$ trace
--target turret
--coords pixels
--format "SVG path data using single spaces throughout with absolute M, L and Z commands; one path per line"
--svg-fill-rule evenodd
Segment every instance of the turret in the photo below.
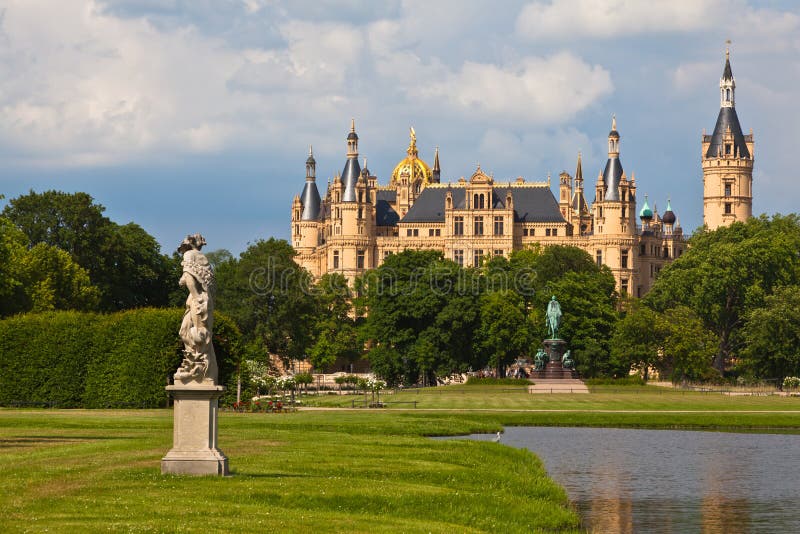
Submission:
M 352 119 L 350 132 L 347 137 L 347 160 L 342 173 L 342 180 L 344 187 L 342 202 L 356 202 L 356 183 L 361 173 L 358 161 L 358 136 L 355 131 L 354 119 Z
M 433 168 L 432 173 L 432 183 L 440 183 L 440 177 L 441 173 L 439 159 L 439 147 L 437 146 L 435 150 L 435 156 Z
M 300 199 L 302 206 L 302 212 L 301 219 L 305 221 L 317 220 L 320 212 L 320 196 L 315 181 L 315 170 L 316 162 L 313 156 L 313 150 L 310 145 L 309 154 L 306 163 L 306 182 L 302 193 Z
M 619 185 L 623 172 L 622 166 L 619 159 L 620 149 L 620 136 L 617 130 L 615 114 L 612 118 L 612 128 L 608 136 L 608 159 L 603 173 L 603 177 L 605 186 L 605 200 L 616 201 L 620 200 L 619 195 Z

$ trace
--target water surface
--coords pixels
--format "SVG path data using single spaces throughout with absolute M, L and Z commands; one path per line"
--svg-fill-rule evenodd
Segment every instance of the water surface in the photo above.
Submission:
M 800 532 L 800 435 L 748 434 L 712 432 L 589 428 L 507 427 L 500 441 L 510 446 L 529 449 L 542 459 L 550 476 L 563 486 L 580 513 L 586 527 L 595 532 L 646 532 L 673 533 L 712 532 L 716 533 L 757 532 L 761 533 Z M 481 434 L 469 438 L 484 440 L 494 439 L 494 435 Z

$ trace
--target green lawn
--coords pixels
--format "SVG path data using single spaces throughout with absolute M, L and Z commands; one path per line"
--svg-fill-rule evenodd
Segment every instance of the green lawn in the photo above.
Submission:
M 171 445 L 172 415 L 170 411 L 0 410 L 0 530 L 76 532 L 106 530 L 118 531 L 277 532 L 494 532 L 577 531 L 580 520 L 568 505 L 564 491 L 548 478 L 534 454 L 491 442 L 435 441 L 425 436 L 499 431 L 503 425 L 556 425 L 679 428 L 800 433 L 800 398 L 740 397 L 636 387 L 617 389 L 598 387 L 589 395 L 533 395 L 509 387 L 459 386 L 382 395 L 383 400 L 419 401 L 417 410 L 401 403 L 390 409 L 311 410 L 279 414 L 220 413 L 220 445 L 229 456 L 232 478 L 161 477 L 158 462 Z M 321 404 L 350 404 L 352 396 L 323 396 L 316 400 Z
M 484 532 L 576 531 L 580 518 L 569 508 L 564 491 L 547 477 L 539 460 L 529 452 L 485 442 L 429 440 L 425 435 L 497 431 L 501 426 L 489 417 L 424 413 L 378 412 L 299 412 L 288 414 L 220 414 L 220 445 L 230 458 L 231 478 L 191 478 L 160 475 L 160 458 L 171 447 L 171 411 L 0 411 L 0 511 L 3 532 L 42 531 L 71 532 L 97 531 L 278 532 Z

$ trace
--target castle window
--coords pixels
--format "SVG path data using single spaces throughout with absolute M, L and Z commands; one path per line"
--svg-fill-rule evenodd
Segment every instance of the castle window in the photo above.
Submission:
M 435 229 L 435 236 L 439 237 L 440 235 L 441 237 L 441 229 L 437 229 L 439 228 Z
M 529 235 L 529 231 L 528 228 L 523 228 L 523 236 L 527 236 Z
M 621 268 L 626 269 L 628 268 L 628 251 L 624 249 L 621 253 Z
M 474 235 L 483 235 L 484 230 L 483 225 L 483 217 L 476 217 L 474 221 Z
M 453 235 L 464 235 L 464 216 L 455 216 L 454 219 L 454 224 Z
M 449 197 L 446 200 L 446 205 L 447 209 L 451 209 L 452 207 L 452 199 L 453 198 Z
M 596 253 L 596 262 L 598 266 L 602 266 L 603 265 L 602 256 L 602 250 L 597 250 Z
M 432 227 L 430 230 L 429 228 L 428 236 L 430 237 L 434 236 L 434 230 Z
M 413 235 L 414 237 L 418 237 L 419 235 L 419 229 L 414 229 L 413 231 Z
M 555 237 L 558 235 L 558 230 L 557 228 L 553 228 L 552 231 L 552 236 Z
M 483 250 L 475 250 L 474 253 L 473 263 L 474 267 L 479 267 L 480 265 L 481 259 L 483 255 Z
M 732 145 L 728 143 L 729 144 L 725 144 L 725 155 L 731 155 L 732 151 Z
M 534 236 L 535 234 L 535 229 L 533 228 L 532 227 L 529 231 L 529 236 Z
M 364 218 L 363 217 L 363 212 L 362 208 L 359 207 L 358 210 L 357 218 L 360 219 Z
M 495 249 L 493 252 L 493 255 L 496 256 L 503 256 L 503 250 L 499 249 Z
M 646 245 L 642 244 L 640 247 L 640 256 L 642 256 L 646 255 Z
M 407 237 L 411 237 L 413 235 L 412 230 L 413 229 L 407 229 Z
M 603 217 L 603 209 L 602 207 L 598 207 L 598 217 L 601 218 Z
M 621 211 L 621 216 L 624 220 L 626 217 L 626 207 L 624 206 L 622 206 Z
M 724 208 L 724 213 L 727 214 L 731 214 L 732 212 L 732 204 L 730 203 L 725 203 Z
M 548 228 L 546 230 L 546 236 L 548 236 L 548 238 L 551 234 L 551 230 L 552 229 Z
M 357 253 L 357 263 L 356 267 L 359 269 L 364 269 L 365 261 L 365 251 L 363 250 L 358 250 Z
M 732 191 L 732 187 L 730 183 L 726 183 L 724 187 L 724 192 L 725 196 L 731 196 Z
M 622 279 L 621 282 L 621 292 L 624 296 L 628 294 L 628 280 L 626 279 Z
M 725 93 L 725 99 L 728 103 L 731 99 L 731 90 L 728 88 L 726 88 Z
M 453 261 L 458 264 L 458 265 L 463 267 L 464 261 L 464 251 L 462 250 L 454 250 L 453 253 Z
M 479 209 L 483 209 L 484 207 L 484 196 L 482 193 L 479 197 Z
M 664 258 L 668 258 L 669 256 L 669 250 L 666 246 L 664 247 L 663 248 L 663 256 Z
M 504 230 L 503 217 L 499 217 L 497 216 L 495 217 L 494 218 L 494 235 L 495 235 L 499 236 L 504 234 Z
M 339 251 L 333 251 L 333 269 L 338 269 L 339 267 Z
M 363 202 L 363 192 L 361 191 L 359 191 L 358 196 L 358 202 L 361 203 Z M 360 214 L 359 217 L 360 219 Z

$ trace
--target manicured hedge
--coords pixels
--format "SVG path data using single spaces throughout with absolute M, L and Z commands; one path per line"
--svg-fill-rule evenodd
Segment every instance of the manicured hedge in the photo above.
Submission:
M 515 378 L 508 377 L 504 378 L 481 377 L 469 376 L 465 385 L 516 385 L 520 386 L 525 385 L 530 385 L 531 381 L 527 379 Z
M 71 312 L 54 312 L 20 315 L 0 321 L 0 405 L 25 405 L 38 404 L 62 407 L 149 407 L 166 406 L 168 398 L 164 389 L 181 360 L 181 344 L 178 334 L 183 309 L 137 309 L 113 314 L 102 314 Z M 233 322 L 221 314 L 215 313 L 214 343 L 220 372 L 220 382 L 227 385 L 229 377 L 235 390 L 234 366 L 240 335 Z

